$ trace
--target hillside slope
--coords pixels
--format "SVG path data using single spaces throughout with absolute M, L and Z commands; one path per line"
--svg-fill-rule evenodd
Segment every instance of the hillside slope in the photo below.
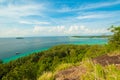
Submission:
M 110 55 L 102 55 L 104 56 L 100 56 L 91 60 L 86 60 L 82 62 L 81 62 L 79 66 L 74 66 L 64 70 L 60 71 L 56 74 L 55 75 L 55 80 L 89 80 L 87 79 L 92 80 L 96 80 L 94 79 L 101 80 L 119 80 L 120 76 L 120 55 L 108 56 Z

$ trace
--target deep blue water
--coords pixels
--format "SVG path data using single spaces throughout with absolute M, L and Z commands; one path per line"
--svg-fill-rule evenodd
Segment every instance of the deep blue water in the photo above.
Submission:
M 53 46 L 60 44 L 103 44 L 107 43 L 108 40 L 103 38 L 99 39 L 100 38 L 81 38 L 65 37 L 25 37 L 24 39 L 8 38 L 0 38 L 0 59 L 1 59 L 6 62 L 10 60 L 13 60 L 15 58 L 20 58 L 18 57 L 28 55 L 33 52 L 37 52 L 40 51 L 45 50 Z M 16 55 L 16 52 L 18 52 L 21 54 Z

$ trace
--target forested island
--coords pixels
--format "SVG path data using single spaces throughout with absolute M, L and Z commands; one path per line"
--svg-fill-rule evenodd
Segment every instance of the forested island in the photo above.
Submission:
M 11 61 L 8 63 L 2 63 L 2 61 L 0 61 L 0 80 L 72 80 L 70 79 L 75 80 L 119 80 L 120 78 L 120 61 L 118 57 L 120 56 L 120 26 L 116 27 L 111 27 L 110 29 L 112 33 L 113 31 L 113 35 L 109 37 L 109 41 L 108 44 L 102 45 L 59 45 L 53 47 L 45 51 L 34 53 L 28 56 L 17 59 L 18 60 Z
M 72 36 L 70 37 L 79 38 L 110 38 L 111 35 L 103 35 L 99 36 Z

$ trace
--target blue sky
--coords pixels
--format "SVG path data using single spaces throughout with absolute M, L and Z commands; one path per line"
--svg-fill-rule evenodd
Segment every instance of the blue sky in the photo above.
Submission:
M 71 35 L 98 35 L 109 34 L 109 31 L 106 29 L 113 25 L 117 26 L 120 25 L 120 0 L 0 0 L 0 37 L 7 37 L 26 36 L 66 36 Z

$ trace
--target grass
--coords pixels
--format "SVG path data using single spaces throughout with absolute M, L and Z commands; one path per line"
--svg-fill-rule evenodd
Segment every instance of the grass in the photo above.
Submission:
M 63 70 L 64 70 L 73 66 L 73 64 L 71 63 L 63 63 L 59 65 L 55 68 L 56 73 L 57 72 Z
M 111 51 L 110 53 L 107 54 L 110 56 L 115 56 L 120 55 L 120 50 L 116 49 L 118 50 Z
M 117 66 L 113 64 L 111 65 L 103 66 L 99 64 L 96 64 L 92 62 L 91 58 L 84 57 L 86 58 L 83 58 L 81 63 L 62 63 L 57 66 L 54 70 L 53 72 L 46 72 L 41 75 L 43 76 L 40 76 L 38 80 L 55 80 L 55 76 L 59 71 L 64 70 L 65 70 L 72 67 L 81 65 L 81 66 L 85 67 L 86 71 L 86 73 L 81 75 L 80 78 L 80 80 L 119 80 L 120 78 L 120 70 L 116 67 Z M 118 55 L 120 54 L 120 50 L 115 50 L 115 51 L 108 53 L 108 55 L 113 56 Z
M 71 67 L 77 66 L 81 64 L 79 63 L 63 63 L 59 65 L 55 68 L 55 72 L 56 72 L 67 69 Z
M 40 80 L 54 80 L 55 76 L 55 73 L 56 75 L 59 71 L 67 69 L 71 67 L 77 66 L 81 64 L 79 63 L 61 63 L 61 64 L 57 66 L 53 72 L 45 72 L 37 79 Z
M 50 72 L 45 72 L 37 79 L 40 80 L 54 80 L 54 73 Z
M 59 65 L 58 65 L 53 72 L 45 72 L 37 79 L 40 80 L 54 80 L 55 76 L 55 73 L 56 75 L 59 71 L 64 70 L 73 66 L 73 64 L 71 63 L 63 63 Z
M 106 67 L 99 65 L 101 64 L 95 64 L 90 60 L 86 60 L 82 62 L 85 64 L 83 64 L 87 71 L 85 75 L 84 73 L 80 78 L 82 80 L 119 80 L 120 78 L 120 70 L 114 65 L 110 65 L 104 66 Z

